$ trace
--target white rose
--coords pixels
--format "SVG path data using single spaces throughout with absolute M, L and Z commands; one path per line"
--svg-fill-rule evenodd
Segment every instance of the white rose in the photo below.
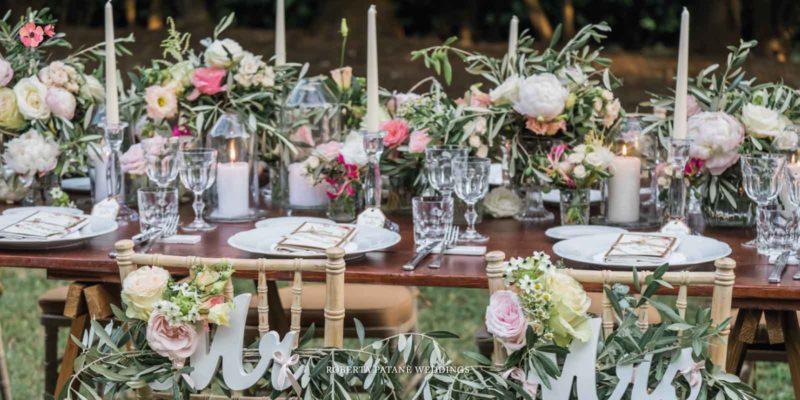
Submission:
M 80 89 L 79 93 L 81 97 L 86 99 L 93 100 L 96 102 L 102 101 L 105 97 L 105 87 L 98 79 L 91 75 L 85 75 L 84 78 L 85 83 Z
M 620 104 L 619 99 L 615 99 L 606 105 L 605 115 L 603 120 L 603 124 L 606 128 L 612 126 L 617 119 L 619 115 L 621 108 Z
M 226 68 L 231 66 L 238 62 L 243 56 L 243 49 L 237 42 L 231 39 L 224 39 L 222 40 L 216 40 L 210 44 L 204 53 L 204 59 L 206 64 L 213 67 L 219 67 Z
M 593 151 L 587 154 L 585 159 L 587 163 L 598 169 L 605 169 L 610 163 L 614 159 L 614 154 L 608 148 L 602 147 L 598 147 L 593 149 Z
M 569 94 L 568 90 L 559 82 L 557 77 L 551 73 L 544 73 L 531 76 L 522 81 L 519 88 L 519 95 L 517 100 L 513 102 L 515 111 L 532 118 L 540 118 L 546 121 L 551 121 L 564 111 L 566 101 Z
M 14 92 L 16 96 L 19 110 L 22 115 L 27 119 L 46 119 L 50 117 L 50 111 L 46 103 L 47 87 L 39 81 L 39 79 L 35 76 L 21 79 L 14 87 Z
M 317 168 L 320 164 L 320 159 L 314 156 L 310 156 L 306 161 L 306 165 L 310 168 L 313 169 Z
M 776 137 L 773 144 L 778 150 L 793 150 L 797 148 L 798 144 L 798 135 L 794 132 L 787 130 Z
M 515 102 L 518 98 L 520 80 L 515 74 L 505 80 L 502 84 L 489 92 L 489 94 L 493 104 L 502 104 Z
M 266 64 L 262 61 L 260 56 L 256 56 L 249 52 L 244 52 L 244 54 L 240 61 L 236 72 L 233 77 L 236 82 L 246 88 L 259 84 L 258 75 L 262 69 L 266 68 Z
M 573 173 L 576 178 L 578 179 L 582 179 L 586 177 L 587 176 L 587 172 L 584 166 L 579 164 L 573 169 Z
M 749 134 L 757 138 L 773 138 L 779 136 L 784 130 L 787 124 L 786 119 L 777 111 L 761 106 L 753 104 L 747 104 L 742 109 L 742 115 L 741 120 Z
M 168 284 L 170 278 L 170 274 L 162 268 L 156 266 L 152 267 L 148 266 L 144 266 L 139 268 L 127 275 L 122 284 L 121 298 L 126 306 L 126 316 L 147 321 L 156 304 L 161 301 Z
M 483 201 L 484 208 L 495 218 L 503 218 L 512 216 L 518 213 L 522 206 L 522 201 L 513 191 L 503 187 L 497 187 L 487 194 Z
M 363 139 L 358 132 L 352 131 L 346 138 L 343 146 L 340 151 L 346 164 L 354 164 L 360 166 L 366 165 L 368 160 L 367 154 L 364 148 Z
M 22 175 L 31 175 L 35 173 L 43 174 L 50 171 L 55 168 L 58 160 L 59 150 L 57 143 L 50 137 L 45 138 L 38 132 L 32 129 L 27 132 L 6 143 L 6 148 L 3 157 L 7 167 L 11 168 L 15 172 Z
M 77 104 L 75 97 L 68 91 L 59 87 L 51 87 L 47 89 L 46 102 L 53 115 L 63 118 L 67 120 L 72 120 L 74 116 Z

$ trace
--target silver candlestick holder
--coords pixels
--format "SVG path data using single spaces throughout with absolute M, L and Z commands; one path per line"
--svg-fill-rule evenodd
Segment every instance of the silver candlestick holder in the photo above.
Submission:
M 689 159 L 690 150 L 692 142 L 692 139 L 684 139 L 672 138 L 670 141 L 670 164 L 672 172 L 672 177 L 669 188 L 667 221 L 662 227 L 660 231 L 663 233 L 674 234 L 690 234 L 691 230 L 687 223 L 686 202 L 687 187 L 684 177 L 685 166 Z
M 104 139 L 111 150 L 109 156 L 109 161 L 106 172 L 106 177 L 108 197 L 108 202 L 116 202 L 119 206 L 116 219 L 123 222 L 138 221 L 139 217 L 138 213 L 126 205 L 122 194 L 122 183 L 124 179 L 120 161 L 121 155 L 121 150 L 126 129 L 128 125 L 125 121 L 114 124 L 110 124 L 106 122 L 102 122 L 98 125 L 104 130 Z

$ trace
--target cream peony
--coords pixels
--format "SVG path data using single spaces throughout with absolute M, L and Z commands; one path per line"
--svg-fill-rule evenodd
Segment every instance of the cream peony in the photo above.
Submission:
M 19 111 L 15 94 L 12 89 L 3 87 L 5 88 L 0 88 L 0 127 L 11 130 L 16 130 L 21 128 L 25 125 L 25 121 L 22 115 Z
M 127 275 L 122 284 L 121 298 L 126 306 L 126 316 L 142 320 L 148 320 L 157 303 L 161 301 L 166 290 L 170 279 L 170 274 L 162 268 L 155 266 L 145 266 L 139 268 Z
M 494 89 L 490 90 L 489 95 L 492 103 L 499 105 L 516 102 L 518 98 L 519 92 L 520 79 L 515 75 L 508 78 L 501 84 Z
M 488 332 L 492 334 L 496 339 L 500 340 L 509 352 L 515 351 L 524 347 L 526 342 L 526 332 L 528 323 L 517 294 L 511 291 L 505 290 L 500 290 L 491 295 L 490 303 L 486 308 L 485 322 Z
M 0 87 L 6 87 L 12 80 L 14 75 L 14 71 L 10 63 L 4 59 L 0 58 Z
M 102 101 L 105 97 L 105 87 L 98 79 L 91 75 L 84 75 L 84 85 L 80 87 L 79 95 L 83 98 L 91 100 L 98 102 Z
M 590 300 L 579 282 L 565 273 L 554 270 L 546 274 L 546 285 L 550 292 L 558 294 L 554 299 L 549 322 L 549 327 L 554 336 L 555 345 L 566 346 L 574 338 L 584 342 L 589 339 L 591 332 L 586 314 L 591 304 Z
M 742 109 L 741 121 L 744 125 L 747 133 L 756 138 L 774 138 L 780 136 L 787 126 L 787 119 L 777 111 L 759 105 L 751 104 L 745 105 Z
M 241 60 L 244 54 L 242 47 L 235 41 L 231 39 L 225 39 L 221 40 L 214 40 L 204 52 L 204 59 L 207 66 L 225 68 L 230 67 Z
M 546 121 L 553 120 L 564 111 L 567 98 L 569 94 L 568 90 L 562 86 L 557 77 L 551 73 L 544 73 L 531 76 L 520 82 L 518 98 L 513 103 L 514 109 L 521 114 L 534 118 Z
M 47 90 L 46 99 L 46 103 L 53 115 L 68 120 L 72 120 L 75 114 L 77 103 L 75 96 L 65 89 L 58 87 L 49 87 Z
M 516 215 L 520 210 L 522 206 L 522 201 L 513 191 L 503 187 L 497 187 L 487 194 L 483 201 L 483 205 L 487 212 L 495 218 L 504 218 Z
M 180 323 L 172 325 L 164 315 L 158 312 L 153 312 L 148 321 L 146 333 L 146 337 L 148 344 L 153 351 L 160 355 L 170 359 L 175 367 L 180 368 L 184 365 L 185 360 L 193 354 L 197 346 L 197 332 L 194 326 L 184 323 Z
M 15 85 L 13 89 L 17 99 L 17 105 L 21 114 L 27 119 L 46 119 L 50 117 L 50 111 L 46 103 L 47 87 L 39 81 L 36 76 L 23 78 Z
M 735 164 L 739 159 L 738 148 L 744 139 L 744 128 L 734 117 L 722 112 L 701 112 L 688 119 L 687 137 L 693 140 L 690 152 L 691 157 L 705 161 L 705 166 L 712 175 L 720 175 L 729 167 Z
M 6 147 L 3 158 L 7 166 L 19 174 L 29 176 L 35 173 L 42 174 L 46 173 L 52 170 L 56 167 L 59 154 L 59 149 L 57 143 L 50 137 L 44 137 L 38 132 L 32 129 L 27 132 L 6 143 Z

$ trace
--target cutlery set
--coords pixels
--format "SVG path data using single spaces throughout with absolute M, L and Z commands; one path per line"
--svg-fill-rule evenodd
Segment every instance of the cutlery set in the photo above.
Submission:
M 435 259 L 428 265 L 428 268 L 435 269 L 440 268 L 444 256 L 447 250 L 453 247 L 457 241 L 460 233 L 460 228 L 457 226 L 449 226 L 446 231 L 443 239 L 439 241 L 434 241 L 417 250 L 415 254 L 408 262 L 403 265 L 403 269 L 407 271 L 413 271 L 421 261 L 438 247 L 439 249 Z

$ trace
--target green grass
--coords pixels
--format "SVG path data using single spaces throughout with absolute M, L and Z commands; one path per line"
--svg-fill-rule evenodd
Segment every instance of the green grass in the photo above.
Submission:
M 0 317 L 11 376 L 13 396 L 19 399 L 40 399 L 44 397 L 43 380 L 43 331 L 39 323 L 38 296 L 50 287 L 56 286 L 60 282 L 46 281 L 44 272 L 20 269 L 2 269 L 0 278 L 6 290 L 1 299 Z M 421 288 L 419 323 L 419 331 L 446 330 L 458 334 L 461 338 L 457 340 L 447 340 L 442 343 L 451 356 L 464 363 L 470 362 L 459 354 L 463 351 L 477 351 L 473 335 L 481 325 L 488 298 L 486 290 L 441 288 Z M 787 365 L 780 363 L 761 363 L 757 366 L 756 379 L 759 394 L 766 400 L 789 400 L 794 398 Z M 66 333 L 62 332 L 61 343 L 65 340 Z

